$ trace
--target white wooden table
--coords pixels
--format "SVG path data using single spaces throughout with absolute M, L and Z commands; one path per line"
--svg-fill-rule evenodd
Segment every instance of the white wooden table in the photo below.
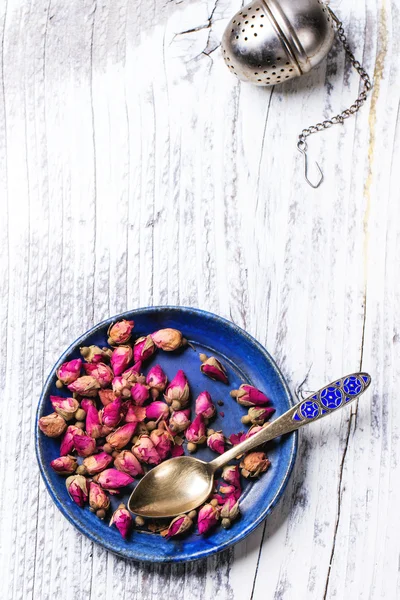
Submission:
M 359 81 L 337 44 L 327 60 L 305 79 L 267 90 L 239 84 L 226 69 L 217 46 L 228 18 L 239 8 L 239 0 L 146 0 L 0 0 L 1 71 L 0 104 L 0 349 L 1 353 L 0 472 L 0 596 L 6 600 L 148 600 L 258 600 L 389 599 L 399 598 L 400 408 L 397 389 L 400 384 L 400 294 L 399 273 L 400 237 L 399 7 L 395 0 L 336 0 L 332 5 L 344 22 L 352 46 L 374 79 L 374 89 L 357 117 L 309 139 L 310 158 L 320 161 L 326 180 L 317 192 L 304 183 L 296 141 L 299 130 L 348 106 L 358 94 Z M 293 390 L 308 376 L 303 389 L 311 391 L 337 377 L 362 368 L 373 375 L 372 391 L 350 410 L 302 431 L 296 468 L 283 499 L 265 524 L 238 546 L 206 561 L 176 566 L 133 564 L 112 556 L 77 533 L 54 507 L 39 476 L 34 453 L 34 420 L 39 394 L 48 371 L 69 342 L 101 319 L 129 308 L 167 303 L 201 307 L 231 319 L 254 335 L 275 357 Z

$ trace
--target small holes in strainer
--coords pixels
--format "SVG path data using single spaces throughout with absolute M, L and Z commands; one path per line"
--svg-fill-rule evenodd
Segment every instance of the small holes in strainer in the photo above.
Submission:
M 248 24 L 248 21 L 245 21 L 245 24 Z
M 254 28 L 254 24 L 253 25 L 252 23 L 251 28 Z
M 272 72 L 272 75 L 276 75 L 276 72 Z
M 282 59 L 279 57 L 277 57 L 277 61 L 280 61 Z
M 257 33 L 254 33 L 254 37 L 257 37 Z
M 261 82 L 263 80 L 259 79 L 257 81 Z
M 258 75 L 258 72 L 254 72 L 254 75 Z
M 243 39 L 246 41 L 249 39 L 246 37 Z
M 263 24 L 260 24 L 261 29 L 263 26 Z
M 283 69 L 282 67 L 281 72 L 284 72 L 284 68 Z
M 242 29 L 242 32 L 245 32 L 245 29 Z
M 264 18 L 264 14 L 263 14 L 259 16 L 261 17 L 259 18 Z
M 239 36 L 236 36 L 237 41 L 239 38 Z

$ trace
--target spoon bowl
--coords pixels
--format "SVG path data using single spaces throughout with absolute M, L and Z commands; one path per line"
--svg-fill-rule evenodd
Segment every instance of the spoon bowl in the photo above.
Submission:
M 168 460 L 152 469 L 138 484 L 131 495 L 127 506 L 131 512 L 137 515 L 156 518 L 171 517 L 183 512 L 188 512 L 197 507 L 206 500 L 212 491 L 214 470 L 210 464 L 189 456 L 183 456 Z

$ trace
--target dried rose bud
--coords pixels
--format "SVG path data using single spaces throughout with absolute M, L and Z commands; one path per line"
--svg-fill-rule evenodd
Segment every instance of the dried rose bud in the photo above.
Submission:
M 153 443 L 156 450 L 161 460 L 161 461 L 165 460 L 170 453 L 172 448 L 173 440 L 172 436 L 166 431 L 161 429 L 156 429 L 150 433 L 150 438 Z
M 146 407 L 146 418 L 157 421 L 162 418 L 167 419 L 169 415 L 169 410 L 168 406 L 162 401 L 153 401 L 150 405 Z
M 103 451 L 98 454 L 95 454 L 84 459 L 82 464 L 85 466 L 86 470 L 89 475 L 94 475 L 99 473 L 108 467 L 112 463 L 113 459 L 110 455 Z
M 185 373 L 181 370 L 179 370 L 174 378 L 170 383 L 166 389 L 164 396 L 165 399 L 168 404 L 172 404 L 172 402 L 177 401 L 182 409 L 188 403 L 190 390 L 189 389 L 189 385 Z
M 103 471 L 92 479 L 97 483 L 103 488 L 112 491 L 118 490 L 128 485 L 133 482 L 133 478 L 131 476 L 116 469 L 111 468 Z
M 210 435 L 207 439 L 207 446 L 212 450 L 220 454 L 223 454 L 225 450 L 225 439 L 223 434 L 221 430 Z
M 126 370 L 122 373 L 123 378 L 129 383 L 131 384 L 139 382 L 144 383 L 145 381 L 145 377 L 141 375 L 140 374 L 142 367 L 142 361 L 137 361 L 133 366 Z
M 152 465 L 158 465 L 161 461 L 160 457 L 151 439 L 148 434 L 142 434 L 134 445 L 132 449 L 133 454 L 142 462 Z
M 92 438 L 97 439 L 102 436 L 103 430 L 102 424 L 100 422 L 99 413 L 97 409 L 93 404 L 85 403 L 86 409 L 86 420 L 85 424 L 86 430 L 86 434 L 92 437 Z M 82 401 L 81 405 L 84 403 Z
M 234 496 L 229 496 L 226 500 L 221 509 L 220 514 L 221 518 L 226 518 L 232 521 L 236 519 L 239 515 L 239 503 Z
M 183 338 L 182 333 L 176 329 L 170 328 L 166 328 L 157 331 L 151 334 L 152 339 L 157 348 L 161 349 L 165 351 L 173 351 L 187 344 L 187 340 Z
M 207 438 L 206 433 L 206 428 L 204 420 L 202 415 L 198 415 L 187 429 L 186 428 L 185 434 L 187 441 L 196 444 L 201 444 L 205 442 Z
M 123 503 L 121 503 L 115 512 L 114 512 L 110 521 L 109 526 L 115 525 L 123 538 L 126 539 L 132 526 L 133 520 L 132 516 Z
M 103 350 L 97 346 L 92 345 L 88 347 L 84 347 L 80 348 L 81 354 L 88 363 L 93 363 L 102 362 L 107 355 L 107 353 Z
M 184 450 L 183 445 L 175 444 L 172 446 L 171 453 L 171 457 L 173 458 L 178 457 L 184 455 Z
M 249 408 L 248 415 L 252 424 L 257 425 L 262 425 L 266 421 L 268 421 L 271 416 L 275 413 L 275 408 L 267 407 L 256 406 Z
M 115 396 L 126 398 L 130 397 L 130 391 L 132 384 L 126 380 L 123 376 L 118 376 L 113 378 L 112 382 L 112 386 Z
M 123 450 L 116 458 L 114 462 L 114 467 L 120 471 L 126 473 L 132 477 L 136 477 L 138 475 L 143 475 L 144 472 L 141 464 L 133 453 L 127 450 Z
M 195 402 L 195 411 L 196 415 L 202 415 L 205 419 L 209 419 L 215 415 L 216 410 L 214 405 L 212 402 L 211 396 L 208 391 L 204 391 L 200 393 Z
M 60 437 L 58 436 L 62 435 L 67 428 L 67 424 L 62 416 L 54 412 L 39 419 L 38 424 L 41 431 L 47 436 L 53 438 Z
M 148 386 L 144 385 L 140 383 L 134 383 L 131 389 L 131 396 L 133 401 L 135 405 L 139 406 L 143 406 L 143 405 L 149 398 L 150 394 Z
M 190 423 L 190 409 L 183 409 L 185 410 L 176 411 L 172 413 L 169 422 L 169 426 L 171 431 L 175 433 L 183 432 L 189 427 Z
M 74 382 L 80 375 L 82 364 L 82 359 L 75 359 L 68 362 L 63 363 L 56 371 L 57 377 L 64 385 L 68 385 Z
M 85 503 L 88 499 L 88 488 L 87 481 L 85 477 L 81 475 L 72 475 L 66 479 L 66 487 L 69 494 L 71 498 L 78 506 L 83 507 Z
M 68 386 L 69 390 L 83 396 L 91 397 L 95 397 L 100 389 L 100 385 L 96 379 L 92 376 L 87 375 L 78 378 L 78 379 Z
M 237 494 L 238 489 L 234 486 L 230 484 L 221 484 L 219 488 L 219 492 L 222 494 L 226 496 L 233 495 Z
M 146 418 L 146 413 L 147 409 L 146 407 L 142 407 L 136 406 L 131 403 L 130 402 L 127 412 L 125 416 L 125 422 L 127 423 L 131 422 L 140 423 Z
M 201 507 L 198 514 L 198 530 L 201 535 L 207 532 L 218 523 L 219 517 L 219 508 L 216 507 L 211 504 L 206 504 Z
M 135 342 L 133 351 L 134 353 L 134 359 L 135 363 L 139 361 L 144 361 L 152 356 L 156 349 L 156 347 L 150 335 L 138 338 Z
M 110 434 L 106 438 L 108 444 L 110 444 L 112 448 L 117 449 L 121 449 L 129 443 L 136 429 L 136 423 L 127 423 L 120 427 Z
M 122 402 L 121 398 L 117 397 L 114 401 L 103 408 L 100 412 L 100 417 L 102 424 L 108 427 L 112 428 L 117 426 L 121 420 L 123 415 L 122 412 Z
M 185 532 L 190 529 L 193 525 L 193 521 L 186 515 L 181 515 L 174 518 L 169 525 L 168 530 L 166 536 L 168 538 L 179 535 Z
M 247 478 L 248 477 L 257 477 L 268 469 L 271 463 L 264 452 L 251 452 L 245 456 L 242 460 L 240 464 L 242 475 Z
M 233 446 L 234 446 L 240 443 L 246 439 L 247 439 L 247 434 L 241 431 L 235 434 L 231 434 L 229 437 L 229 440 Z
M 100 387 L 104 388 L 110 385 L 112 381 L 114 376 L 112 371 L 110 367 L 104 363 L 100 362 L 96 363 L 84 363 L 83 367 L 87 375 L 90 375 L 96 379 Z
M 220 381 L 224 383 L 228 383 L 228 379 L 225 367 L 221 363 L 219 360 L 212 356 L 208 358 L 201 354 L 202 365 L 200 367 L 201 372 L 206 375 L 213 380 Z M 202 359 L 205 357 L 204 362 Z
M 95 452 L 96 448 L 96 440 L 90 436 L 82 435 L 74 435 L 74 445 L 75 449 L 79 456 L 83 457 L 87 457 L 91 455 Z
M 90 508 L 94 511 L 103 509 L 103 510 L 107 511 L 110 506 L 110 502 L 109 498 L 102 488 L 97 484 L 92 481 L 89 486 L 89 502 Z
M 60 456 L 65 456 L 71 453 L 74 448 L 74 435 L 84 435 L 83 431 L 74 425 L 70 425 L 67 429 L 63 438 L 61 442 L 60 449 Z
M 116 395 L 112 390 L 108 389 L 100 389 L 98 393 L 100 400 L 104 407 L 105 406 L 106 406 L 115 400 L 116 396 Z
M 230 393 L 231 396 L 236 399 L 239 404 L 243 406 L 263 406 L 269 403 L 270 399 L 262 392 L 253 386 L 246 384 L 242 384 L 238 390 L 232 390 Z
M 115 348 L 112 354 L 111 359 L 111 365 L 115 376 L 121 375 L 127 368 L 133 357 L 133 352 L 131 347 L 126 345 L 122 345 Z
M 152 395 L 153 400 L 158 398 L 159 394 L 165 390 L 168 380 L 166 375 L 162 369 L 160 365 L 156 365 L 149 370 L 146 378 L 146 382 L 150 389 L 151 397 Z
M 131 333 L 134 327 L 134 321 L 122 320 L 110 326 L 108 330 L 108 342 L 110 345 L 119 344 L 123 344 L 127 342 L 131 337 Z
M 79 407 L 79 401 L 73 398 L 67 398 L 55 396 L 50 396 L 50 400 L 55 411 L 57 413 L 63 417 L 67 421 L 73 419 L 75 414 Z
M 70 475 L 75 472 L 77 467 L 77 463 L 76 459 L 72 456 L 66 455 L 68 456 L 62 456 L 57 458 L 50 462 L 50 466 L 59 474 L 66 475 Z
M 229 465 L 224 467 L 221 476 L 224 481 L 232 485 L 237 488 L 240 488 L 241 484 L 240 483 L 240 474 L 238 465 Z

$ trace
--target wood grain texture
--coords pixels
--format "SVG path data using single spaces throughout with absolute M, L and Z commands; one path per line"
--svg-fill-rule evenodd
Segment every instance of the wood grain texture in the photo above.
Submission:
M 398 173 L 400 162 L 399 8 L 395 0 L 334 1 L 332 7 L 343 20 L 352 48 L 373 77 L 374 87 L 364 108 L 353 119 L 309 139 L 310 158 L 319 160 L 326 182 L 316 192 L 305 185 L 295 139 L 302 128 L 348 107 L 358 94 L 359 80 L 336 43 L 327 60 L 303 78 L 268 90 L 240 84 L 228 73 L 219 52 L 219 41 L 227 21 L 240 5 L 239 0 L 147 0 L 0 0 L 1 74 L 0 99 L 0 401 L 0 597 L 9 600 L 151 600 L 263 600 L 394 599 L 399 596 L 400 412 L 396 389 L 400 382 L 400 292 L 398 269 L 400 246 L 400 211 Z M 99 320 L 129 308 L 166 303 L 195 306 L 214 311 L 245 328 L 270 350 L 293 388 L 313 390 L 340 375 L 362 368 L 373 375 L 372 392 L 349 411 L 302 430 L 296 469 L 282 501 L 264 525 L 235 548 L 207 560 L 184 565 L 163 566 L 128 563 L 104 551 L 77 533 L 53 506 L 40 479 L 34 455 L 34 419 L 39 394 L 47 373 L 68 343 Z

